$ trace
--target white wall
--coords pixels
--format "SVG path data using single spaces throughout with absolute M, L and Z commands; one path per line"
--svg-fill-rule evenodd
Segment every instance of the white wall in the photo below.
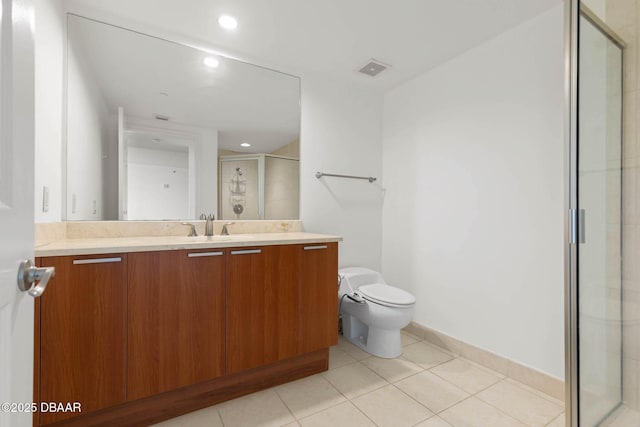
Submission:
M 35 34 L 35 157 L 35 222 L 60 221 L 62 213 L 61 168 L 61 150 L 63 126 L 62 110 L 63 76 L 63 57 L 65 38 L 65 24 L 61 1 L 40 1 L 35 3 L 35 23 L 37 30 Z M 43 186 L 49 187 L 49 212 L 43 212 Z
M 300 166 L 301 202 L 301 218 L 306 231 L 341 235 L 345 240 L 340 244 L 339 257 L 340 267 L 360 265 L 379 270 L 381 263 L 382 201 L 384 193 L 380 185 L 382 173 L 382 97 L 366 90 L 313 76 L 302 76 L 301 162 Z M 331 173 L 378 177 L 378 181 L 371 184 L 367 181 L 332 178 L 315 179 L 316 171 Z
M 216 215 L 218 197 L 217 193 L 218 167 L 217 155 L 218 149 L 218 133 L 216 129 L 166 122 L 161 122 L 157 120 L 130 116 L 125 116 L 125 129 L 170 141 L 176 145 L 188 146 L 192 152 L 190 156 L 195 172 L 194 182 L 190 184 L 189 192 L 194 199 L 193 215 L 181 217 L 185 218 L 198 219 L 202 213 Z
M 67 94 L 68 98 L 67 115 L 67 220 L 105 220 L 106 191 L 105 193 L 106 162 L 116 160 L 108 157 L 109 147 L 116 143 L 113 130 L 116 126 L 99 89 L 95 84 L 87 65 L 82 62 L 82 58 L 77 55 L 73 45 L 69 45 L 67 53 L 67 63 L 68 83 Z
M 189 184 L 188 180 L 189 168 L 189 151 L 177 151 L 153 150 L 130 146 L 127 150 L 127 195 L 128 199 L 127 206 L 128 218 L 132 220 L 141 220 L 190 219 L 188 214 Z
M 387 93 L 384 102 L 383 168 L 387 192 L 383 209 L 383 274 L 390 283 L 408 289 L 417 296 L 415 321 L 459 339 L 558 377 L 563 378 L 563 187 L 564 180 L 563 105 L 563 9 L 560 5 Z

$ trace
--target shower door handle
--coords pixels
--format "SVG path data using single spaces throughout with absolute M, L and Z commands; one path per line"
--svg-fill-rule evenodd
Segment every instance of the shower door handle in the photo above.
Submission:
M 584 244 L 586 240 L 585 237 L 585 209 L 570 209 L 570 244 Z

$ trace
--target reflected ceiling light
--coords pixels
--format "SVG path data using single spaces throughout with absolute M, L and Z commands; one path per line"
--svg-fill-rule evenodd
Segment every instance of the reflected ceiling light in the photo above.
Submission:
M 242 148 L 243 147 L 251 147 L 251 144 L 246 142 L 244 142 L 240 144 Z
M 219 61 L 217 58 L 213 57 L 205 57 L 203 61 L 204 64 L 208 67 L 213 68 L 217 68 L 219 65 Z
M 221 15 L 218 20 L 219 25 L 223 28 L 227 30 L 234 30 L 236 29 L 238 24 L 236 18 L 232 16 L 228 15 Z

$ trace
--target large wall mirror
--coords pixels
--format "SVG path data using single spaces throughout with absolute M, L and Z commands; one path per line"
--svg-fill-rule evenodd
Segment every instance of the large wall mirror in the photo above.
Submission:
M 170 220 L 197 219 L 203 214 L 212 214 L 221 219 L 297 219 L 299 215 L 299 170 L 300 82 L 299 78 L 176 43 L 70 14 L 67 18 L 68 31 L 67 68 L 66 220 Z

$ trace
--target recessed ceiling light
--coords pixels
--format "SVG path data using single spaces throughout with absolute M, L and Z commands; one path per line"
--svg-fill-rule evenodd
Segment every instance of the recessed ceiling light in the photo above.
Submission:
M 240 144 L 242 148 L 243 147 L 251 147 L 251 144 L 246 142 Z
M 227 30 L 232 30 L 236 29 L 238 24 L 236 18 L 232 16 L 228 15 L 221 15 L 218 20 L 219 25 L 223 28 Z
M 217 68 L 219 65 L 219 61 L 217 58 L 213 57 L 205 57 L 203 61 L 203 63 L 207 66 L 211 68 Z

